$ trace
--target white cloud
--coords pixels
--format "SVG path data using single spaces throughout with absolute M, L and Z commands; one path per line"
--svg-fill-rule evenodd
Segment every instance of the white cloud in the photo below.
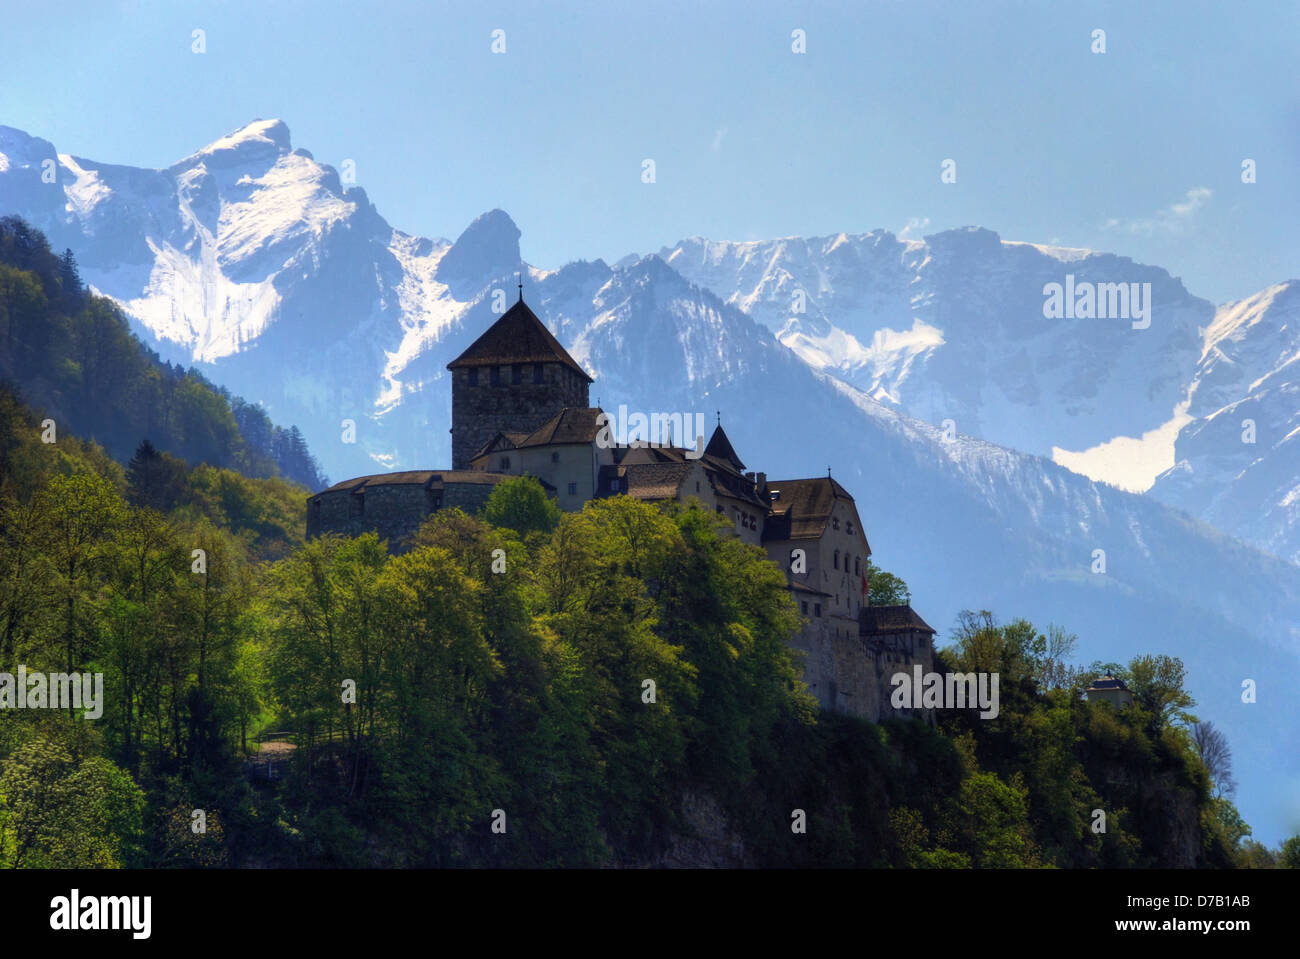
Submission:
M 1153 216 L 1129 220 L 1109 219 L 1104 228 L 1137 235 L 1178 234 L 1185 232 L 1189 228 L 1197 213 L 1213 195 L 1211 189 L 1204 187 L 1195 187 L 1186 192 L 1184 199 L 1156 212 Z

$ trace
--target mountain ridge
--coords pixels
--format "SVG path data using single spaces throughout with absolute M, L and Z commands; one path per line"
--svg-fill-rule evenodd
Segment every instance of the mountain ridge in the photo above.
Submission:
M 1099 658 L 1121 659 L 1133 647 L 1182 654 L 1213 718 L 1230 733 L 1243 765 L 1242 784 L 1261 791 L 1244 809 L 1261 828 L 1279 833 L 1293 814 L 1264 769 L 1300 780 L 1296 762 L 1272 738 L 1250 735 L 1260 721 L 1295 730 L 1296 696 L 1286 690 L 1244 715 L 1232 677 L 1294 673 L 1300 641 L 1300 568 L 1240 543 L 1155 500 L 1109 488 L 1050 461 L 1051 446 L 1077 449 L 1168 423 L 1196 363 L 1185 360 L 1215 313 L 1166 272 L 1105 253 L 1059 259 L 985 229 L 940 232 L 922 240 L 900 240 L 891 234 L 841 234 L 823 243 L 828 264 L 788 258 L 752 274 L 746 309 L 694 277 L 670 252 L 538 269 L 517 259 L 516 225 L 504 212 L 491 210 L 452 241 L 412 237 L 391 228 L 356 187 L 337 189 L 326 168 L 269 137 L 277 152 L 258 144 L 246 164 L 193 175 L 188 217 L 217 225 L 209 243 L 192 224 L 162 242 L 142 226 L 168 220 L 162 209 L 124 219 L 124 250 L 162 250 L 147 273 L 110 257 L 99 233 L 84 238 L 93 251 L 86 278 L 116 298 L 156 343 L 214 317 L 227 324 L 201 341 L 220 347 L 199 363 L 211 378 L 265 405 L 277 419 L 298 422 L 325 469 L 335 478 L 450 463 L 450 392 L 445 366 L 496 318 L 495 306 L 513 301 L 519 271 L 528 303 L 595 379 L 592 396 L 607 408 L 719 411 L 742 457 L 772 475 L 815 475 L 829 465 L 854 494 L 882 563 L 907 579 L 924 614 L 942 627 L 963 608 L 986 608 L 1070 626 Z M 1082 280 L 1151 282 L 1156 318 L 1148 330 L 1046 321 L 1041 286 L 1072 271 Z M 859 384 L 832 365 L 812 363 L 778 338 L 795 283 L 820 291 L 824 267 L 827 289 L 787 332 L 814 339 L 840 327 L 861 345 L 886 328 L 913 340 L 882 337 L 881 362 L 899 396 L 879 398 L 876 372 Z M 54 216 L 68 240 L 101 225 L 102 197 L 84 213 L 65 207 Z M 0 175 L 0 203 L 37 203 L 20 193 L 13 162 Z M 863 263 L 885 278 L 880 284 L 834 288 Z M 1026 440 L 1024 454 L 990 433 L 1004 427 Z M 925 417 L 903 408 L 916 385 Z M 1107 573 L 1091 573 L 1096 549 L 1105 550 Z M 356 424 L 356 443 L 341 439 L 348 420 Z M 1133 404 L 1116 388 L 1139 384 Z M 721 260 L 734 267 L 734 249 L 721 245 Z M 304 218 L 296 211 L 319 200 L 323 207 Z M 911 289 L 917 269 L 931 287 Z M 1170 343 L 1178 347 L 1173 361 L 1159 356 Z

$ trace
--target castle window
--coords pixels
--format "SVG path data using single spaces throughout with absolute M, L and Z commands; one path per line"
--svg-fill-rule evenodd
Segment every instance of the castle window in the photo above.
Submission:
M 349 518 L 354 518 L 364 516 L 364 491 L 358 491 L 353 493 L 349 497 Z
M 577 482 L 570 482 L 568 485 L 568 491 L 569 495 L 577 495 Z
M 611 492 L 619 492 L 620 483 L 619 479 L 615 477 L 610 480 L 609 486 Z
M 801 614 L 805 616 L 808 614 L 808 605 L 807 601 L 801 601 Z
M 511 378 L 512 385 L 518 385 L 522 383 L 522 366 L 519 364 L 512 365 Z
M 494 365 L 490 370 L 490 386 L 500 386 L 500 368 Z
M 838 531 L 840 527 L 840 523 L 838 517 L 833 520 L 833 530 Z
M 814 606 L 814 617 L 821 617 L 821 604 L 817 603 Z
M 860 558 L 855 555 L 854 562 L 854 571 L 855 575 L 860 575 Z
M 475 387 L 479 385 L 478 375 L 479 372 L 477 367 L 471 367 L 468 372 L 468 386 Z
M 544 384 L 544 369 L 542 364 L 538 363 L 533 365 L 533 384 Z
M 551 452 L 551 463 L 559 463 L 560 455 L 558 452 Z
M 852 536 L 853 531 L 853 527 L 851 521 L 846 523 L 846 532 Z
M 696 493 L 700 492 L 700 482 L 698 481 L 697 480 L 695 484 L 696 488 Z
M 835 549 L 834 556 L 834 568 L 838 570 L 839 568 L 839 551 Z
M 510 458 L 507 456 L 501 458 L 500 463 L 500 468 L 505 470 L 510 468 Z

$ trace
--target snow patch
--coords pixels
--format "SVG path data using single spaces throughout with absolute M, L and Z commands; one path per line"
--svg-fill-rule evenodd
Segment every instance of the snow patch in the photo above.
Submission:
M 65 209 L 84 219 L 100 203 L 112 195 L 112 190 L 103 183 L 97 171 L 83 169 L 71 155 L 59 154 L 58 158 L 61 165 L 71 172 L 75 178 L 73 183 L 65 187 L 64 191 L 68 201 Z
M 1051 459 L 1059 465 L 1095 481 L 1104 482 L 1131 492 L 1144 492 L 1150 488 L 1158 476 L 1175 465 L 1175 443 L 1182 428 L 1194 418 L 1186 413 L 1188 403 L 1184 402 L 1175 407 L 1173 416 L 1163 424 L 1142 434 L 1140 438 L 1118 436 L 1081 452 L 1073 452 L 1053 446 Z

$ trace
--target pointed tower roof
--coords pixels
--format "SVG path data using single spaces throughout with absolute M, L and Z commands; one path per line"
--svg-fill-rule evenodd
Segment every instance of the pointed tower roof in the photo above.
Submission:
M 521 298 L 458 357 L 447 365 L 448 369 L 470 367 L 536 363 L 561 363 L 579 374 L 589 383 L 594 381 L 569 354 Z
M 728 463 L 741 472 L 745 471 L 745 466 L 738 456 L 719 422 L 705 449 L 705 454 Z

